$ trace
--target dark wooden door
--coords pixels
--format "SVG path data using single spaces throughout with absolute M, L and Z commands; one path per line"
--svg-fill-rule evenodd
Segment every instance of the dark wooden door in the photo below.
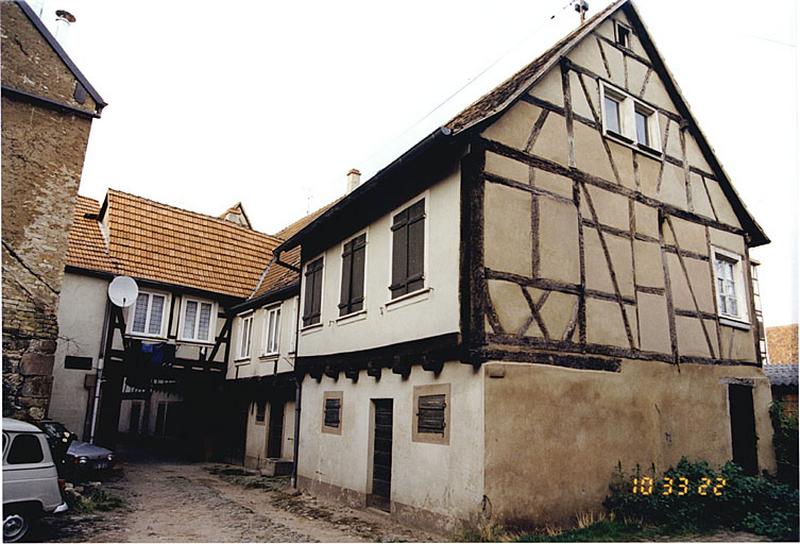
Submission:
M 393 401 L 389 399 L 373 399 L 375 409 L 374 430 L 372 485 L 372 494 L 370 504 L 388 511 L 390 507 L 391 484 L 392 448 L 393 413 Z
M 758 473 L 757 451 L 756 447 L 757 442 L 752 391 L 752 387 L 744 385 L 730 384 L 729 389 L 729 399 L 731 426 L 733 461 L 742 467 L 746 473 L 754 475 Z
M 270 405 L 270 410 L 267 443 L 267 458 L 280 458 L 282 451 L 283 428 L 284 408 L 284 401 L 272 401 Z
M 129 433 L 132 435 L 138 435 L 139 433 L 141 413 L 141 403 L 137 402 L 133 402 L 131 405 L 131 408 L 129 420 Z

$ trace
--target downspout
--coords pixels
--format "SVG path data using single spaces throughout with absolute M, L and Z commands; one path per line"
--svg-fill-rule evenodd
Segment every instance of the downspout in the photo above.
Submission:
M 299 352 L 299 334 L 301 319 L 301 309 L 300 302 L 302 291 L 302 256 L 301 259 L 300 268 L 296 269 L 299 277 L 297 307 L 295 329 L 295 358 L 294 363 L 296 387 L 295 402 L 294 434 L 293 453 L 293 459 L 291 481 L 291 486 L 296 489 L 298 488 L 299 439 L 300 437 L 300 426 L 302 391 L 302 383 L 299 379 L 296 371 Z M 280 254 L 279 254 L 277 260 L 280 265 Z
M 108 331 L 108 323 L 110 315 L 110 302 L 107 297 L 106 302 L 100 347 L 100 351 L 98 355 L 98 365 L 96 375 L 96 381 L 94 389 L 94 395 L 92 401 L 92 408 L 91 423 L 89 437 L 89 443 L 94 444 L 101 388 L 105 356 L 107 347 L 106 342 Z

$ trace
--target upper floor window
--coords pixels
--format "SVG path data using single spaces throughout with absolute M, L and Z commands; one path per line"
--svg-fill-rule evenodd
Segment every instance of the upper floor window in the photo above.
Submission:
M 321 317 L 322 284 L 323 274 L 323 258 L 321 257 L 306 265 L 303 322 L 303 326 L 308 326 L 320 323 Z
M 184 298 L 182 316 L 182 322 L 180 339 L 185 340 L 190 340 L 204 342 L 210 342 L 213 328 L 214 318 L 213 312 L 214 306 L 212 303 L 188 298 Z
M 264 338 L 263 355 L 268 355 L 277 354 L 279 350 L 280 317 L 281 313 L 280 307 L 274 307 L 266 311 Z
M 137 334 L 153 336 L 163 336 L 163 325 L 166 301 L 166 295 L 140 291 L 133 309 L 133 318 L 131 322 L 130 331 Z
M 603 83 L 601 87 L 603 96 L 602 104 L 603 116 L 603 129 L 604 133 L 635 147 L 651 152 L 660 150 L 660 141 L 657 111 L 653 108 L 624 92 Z
M 631 29 L 628 27 L 616 21 L 615 21 L 614 25 L 615 29 L 615 40 L 617 44 L 625 48 L 630 49 L 630 41 Z
M 366 250 L 366 232 L 343 244 L 342 260 L 342 273 L 341 296 L 339 306 L 339 315 L 342 316 L 363 310 L 364 301 L 365 266 Z
M 240 319 L 240 330 L 238 350 L 238 359 L 244 359 L 249 358 L 250 354 L 251 338 L 253 317 L 252 313 Z
M 390 287 L 392 299 L 422 289 L 424 284 L 425 205 L 425 199 L 421 199 L 394 216 L 391 229 L 393 233 L 392 250 L 392 281 Z
M 714 249 L 714 261 L 718 309 L 720 316 L 746 322 L 748 318 L 742 260 L 741 256 L 719 249 Z

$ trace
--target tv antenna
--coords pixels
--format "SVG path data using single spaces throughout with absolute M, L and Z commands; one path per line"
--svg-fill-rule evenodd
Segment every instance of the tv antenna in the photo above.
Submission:
M 574 7 L 575 11 L 579 13 L 580 19 L 580 23 L 583 24 L 586 18 L 586 13 L 589 9 L 589 5 L 587 0 L 571 0 L 571 2 Z
M 128 276 L 116 276 L 108 286 L 108 294 L 109 298 L 114 305 L 123 308 L 130 306 L 135 302 L 138 296 L 138 286 L 134 279 Z

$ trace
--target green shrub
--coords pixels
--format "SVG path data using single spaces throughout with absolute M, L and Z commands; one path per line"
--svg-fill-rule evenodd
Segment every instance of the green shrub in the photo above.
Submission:
M 684 458 L 676 466 L 664 472 L 663 476 L 656 475 L 654 468 L 644 474 L 638 466 L 633 475 L 628 476 L 619 469 L 612 480 L 610 494 L 603 505 L 619 518 L 637 519 L 685 531 L 708 531 L 717 528 L 744 530 L 768 537 L 773 540 L 798 540 L 798 490 L 764 477 L 747 476 L 737 464 L 729 463 L 716 470 L 705 462 L 691 463 Z M 651 494 L 632 493 L 632 481 L 650 477 L 655 484 Z M 661 484 L 669 477 L 677 485 L 682 477 L 689 481 L 690 487 L 686 493 L 678 495 L 683 489 L 674 484 L 672 493 L 666 494 L 667 488 Z M 698 486 L 706 477 L 713 483 L 724 481 L 724 487 L 718 487 L 719 496 L 715 495 L 712 487 L 707 487 L 705 496 L 697 492 Z
M 770 407 L 770 413 L 774 432 L 773 441 L 776 457 L 779 481 L 798 488 L 798 418 L 786 416 L 783 403 L 775 400 Z

